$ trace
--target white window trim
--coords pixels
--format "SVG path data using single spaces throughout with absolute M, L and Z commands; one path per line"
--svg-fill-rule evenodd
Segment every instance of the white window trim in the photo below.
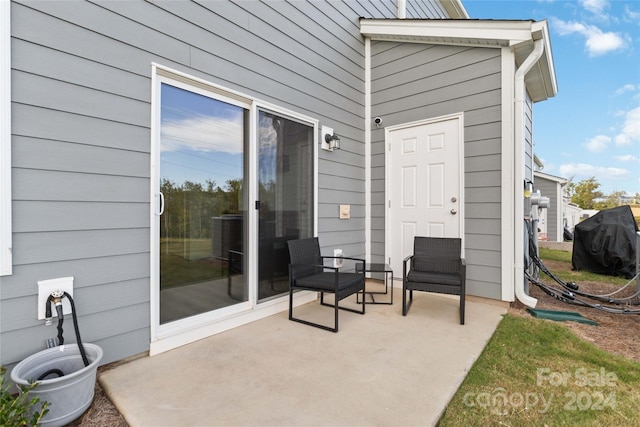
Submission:
M 11 56 L 10 1 L 0 1 L 0 92 L 2 96 L 0 100 L 0 276 L 12 275 L 12 237 L 11 172 Z

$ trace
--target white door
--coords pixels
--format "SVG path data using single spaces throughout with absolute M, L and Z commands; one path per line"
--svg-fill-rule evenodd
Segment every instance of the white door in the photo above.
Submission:
M 387 200 L 386 245 L 389 262 L 397 278 L 402 276 L 402 260 L 413 252 L 413 236 L 443 237 L 461 237 L 463 224 L 462 179 L 463 143 L 462 114 L 391 127 L 386 130 L 387 154 L 386 192 Z

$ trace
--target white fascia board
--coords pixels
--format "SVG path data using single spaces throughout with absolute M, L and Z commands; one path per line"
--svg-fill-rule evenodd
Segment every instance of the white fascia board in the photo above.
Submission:
M 556 76 L 550 37 L 547 20 L 532 23 L 532 33 L 534 40 L 541 39 L 544 41 L 544 52 L 545 66 L 543 70 L 542 69 L 548 98 L 553 97 L 557 94 L 558 90 L 557 80 Z
M 566 184 L 569 181 L 565 178 L 556 176 L 545 173 L 544 172 L 534 171 L 534 178 L 537 177 L 558 183 L 562 185 Z
M 428 20 L 360 19 L 361 34 L 374 40 L 391 40 L 395 39 L 405 41 L 409 39 L 416 41 L 433 42 L 433 40 L 447 40 L 449 44 L 455 44 L 456 40 L 468 45 L 470 41 L 475 41 L 479 44 L 494 43 L 496 47 L 506 45 L 513 45 L 532 40 L 532 21 L 504 21 L 482 20 Z
M 441 0 L 442 5 L 452 19 L 469 19 L 468 13 L 461 0 Z

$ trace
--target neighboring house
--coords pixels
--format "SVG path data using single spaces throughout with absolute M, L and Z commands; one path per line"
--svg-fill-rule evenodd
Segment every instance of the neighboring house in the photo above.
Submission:
M 141 353 L 155 354 L 287 309 L 287 239 L 318 235 L 325 254 L 341 248 L 344 254 L 390 264 L 398 278 L 415 234 L 463 238 L 469 294 L 500 300 L 536 303 L 524 291 L 524 182 L 533 180 L 533 105 L 556 95 L 557 89 L 547 22 L 471 20 L 458 0 L 374 1 L 342 2 L 146 2 L 13 1 L 0 3 L 0 114 L 0 363 L 10 365 L 41 349 L 56 330 L 37 318 L 38 282 L 53 279 L 72 285 L 83 339 L 104 347 L 103 364 Z M 296 305 L 315 299 L 313 294 L 298 293 Z M 339 149 L 327 150 L 335 143 L 334 134 L 339 138 Z
M 566 197 L 563 200 L 565 208 L 565 212 L 564 215 L 566 223 L 565 224 L 568 229 L 573 233 L 575 227 L 581 220 L 582 210 L 577 204 L 570 202 L 570 198 Z
M 549 198 L 550 204 L 548 208 L 541 209 L 540 216 L 540 233 L 544 238 L 540 240 L 546 240 L 556 242 L 563 242 L 563 236 L 564 228 L 566 221 L 566 216 L 567 208 L 564 196 L 564 187 L 569 180 L 563 178 L 540 172 L 535 170 L 534 175 L 534 185 L 535 189 L 540 191 L 541 195 Z

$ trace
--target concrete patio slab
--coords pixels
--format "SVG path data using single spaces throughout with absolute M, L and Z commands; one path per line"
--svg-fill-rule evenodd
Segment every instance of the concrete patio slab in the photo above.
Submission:
M 393 305 L 368 305 L 365 316 L 340 311 L 340 331 L 336 334 L 290 321 L 284 312 L 156 356 L 140 358 L 102 373 L 99 379 L 106 392 L 131 426 L 317 426 L 427 426 L 436 424 L 449 401 L 484 348 L 507 309 L 507 304 L 471 297 L 467 298 L 466 325 L 458 325 L 458 298 L 417 292 L 409 316 L 401 316 L 401 298 Z M 298 308 L 295 315 L 332 320 L 332 309 L 312 303 Z

